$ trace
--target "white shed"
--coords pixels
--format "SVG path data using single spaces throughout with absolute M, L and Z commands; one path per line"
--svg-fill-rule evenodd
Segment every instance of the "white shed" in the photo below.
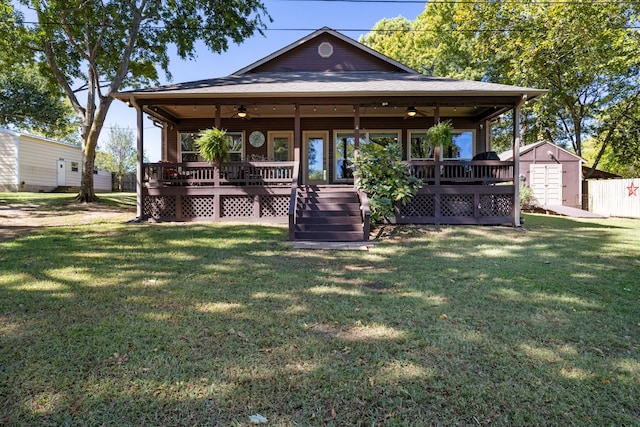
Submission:
M 0 191 L 52 191 L 59 187 L 78 187 L 81 183 L 82 159 L 81 147 L 70 144 L 37 136 L 14 132 L 9 130 L 0 128 Z M 98 171 L 94 177 L 94 185 L 95 191 L 111 191 L 111 173 Z

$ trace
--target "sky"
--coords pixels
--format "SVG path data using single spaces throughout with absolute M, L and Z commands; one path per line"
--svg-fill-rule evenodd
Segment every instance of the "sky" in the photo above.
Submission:
M 230 44 L 229 49 L 221 54 L 213 54 L 204 46 L 199 47 L 196 61 L 183 61 L 173 55 L 169 66 L 172 76 L 172 83 L 179 83 L 226 76 L 231 74 L 288 45 L 320 28 L 327 26 L 355 40 L 367 33 L 380 19 L 401 16 L 413 21 L 424 10 L 426 2 L 407 0 L 394 1 L 324 0 L 264 0 L 266 10 L 273 19 L 273 23 L 268 23 L 264 36 L 257 34 L 238 45 Z M 100 140 L 104 141 L 108 136 L 111 127 L 115 125 L 133 130 L 135 136 L 136 124 L 136 111 L 117 100 L 112 103 Z M 161 159 L 160 130 L 145 118 L 144 133 L 144 150 L 149 161 L 154 162 Z M 161 75 L 161 84 L 170 83 Z

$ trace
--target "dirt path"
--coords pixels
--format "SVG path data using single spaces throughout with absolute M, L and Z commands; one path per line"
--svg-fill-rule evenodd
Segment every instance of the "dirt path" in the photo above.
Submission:
M 88 224 L 99 221 L 112 220 L 129 220 L 135 218 L 135 212 L 129 212 L 125 210 L 99 204 L 69 204 L 52 209 L 44 205 L 32 203 L 23 203 L 19 204 L 0 204 L 0 241 L 11 239 L 26 235 L 41 228 L 73 225 Z

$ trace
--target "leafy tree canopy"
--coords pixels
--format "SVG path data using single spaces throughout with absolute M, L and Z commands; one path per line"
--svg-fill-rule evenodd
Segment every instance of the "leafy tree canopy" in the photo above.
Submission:
M 230 42 L 239 43 L 256 32 L 265 29 L 264 17 L 270 19 L 261 0 L 174 0 L 167 2 L 156 0 L 52 0 L 45 2 L 37 0 L 16 0 L 33 11 L 36 23 L 32 25 L 20 20 L 14 20 L 7 32 L 12 38 L 9 42 L 25 59 L 34 57 L 43 67 L 50 82 L 61 89 L 70 102 L 81 124 L 81 135 L 84 157 L 83 174 L 79 201 L 95 201 L 93 189 L 93 169 L 98 138 L 113 99 L 110 94 L 127 87 L 133 88 L 159 83 L 159 71 L 163 71 L 170 80 L 169 53 L 173 46 L 181 59 L 193 59 L 197 57 L 196 42 L 201 41 L 213 52 L 225 52 Z M 10 6 L 10 0 L 0 0 L 0 12 Z
M 408 57 L 406 64 L 424 73 L 448 77 L 487 80 L 495 82 L 548 89 L 548 94 L 524 107 L 523 116 L 527 131 L 526 140 L 549 139 L 558 144 L 570 147 L 581 156 L 584 137 L 597 135 L 602 149 L 613 142 L 612 135 L 625 133 L 625 117 L 638 105 L 640 81 L 640 33 L 638 29 L 640 3 L 631 0 L 616 2 L 498 2 L 475 0 L 467 2 L 427 3 L 425 10 L 414 22 L 403 22 L 404 34 L 379 32 L 389 20 L 379 22 L 371 33 L 362 38 L 363 42 L 401 61 Z
M 50 86 L 39 70 L 35 63 L 28 58 L 22 58 L 16 54 L 10 42 L 11 37 L 3 37 L 0 41 L 0 67 L 3 71 L 0 75 L 0 125 L 31 133 L 78 144 L 77 125 L 74 113 L 69 103 L 64 100 L 60 91 Z M 10 5 L 0 5 L 0 28 L 4 34 L 10 35 L 16 28 L 15 24 L 22 21 L 22 17 L 13 10 Z

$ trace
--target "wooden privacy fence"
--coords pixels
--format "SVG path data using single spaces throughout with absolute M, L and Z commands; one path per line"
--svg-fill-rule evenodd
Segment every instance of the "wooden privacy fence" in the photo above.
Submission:
M 116 174 L 112 174 L 112 191 L 136 192 L 136 173 L 131 173 L 124 176 L 123 183 L 123 187 L 121 191 L 120 184 Z
M 608 216 L 640 218 L 640 178 L 632 179 L 592 180 L 588 180 L 588 210 L 595 213 Z

